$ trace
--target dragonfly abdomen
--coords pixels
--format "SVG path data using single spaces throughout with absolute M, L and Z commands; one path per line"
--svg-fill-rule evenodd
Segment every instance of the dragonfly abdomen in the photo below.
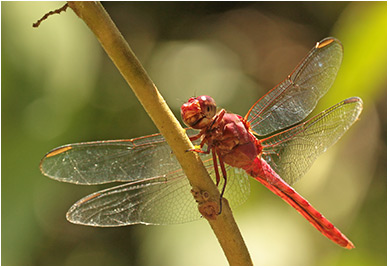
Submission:
M 254 163 L 245 171 L 274 193 L 280 197 L 294 208 L 318 230 L 324 235 L 337 244 L 348 249 L 354 248 L 353 243 L 344 235 L 328 220 L 318 211 L 304 198 L 300 195 L 290 186 L 285 182 L 282 179 L 276 172 L 274 172 L 267 162 L 263 159 L 257 158 Z

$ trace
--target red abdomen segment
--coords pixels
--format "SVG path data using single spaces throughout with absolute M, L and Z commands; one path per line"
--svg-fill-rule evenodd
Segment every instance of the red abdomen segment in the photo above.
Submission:
M 253 164 L 246 168 L 245 169 L 249 174 L 293 207 L 313 225 L 317 229 L 324 235 L 337 244 L 348 249 L 354 248 L 353 243 L 319 212 L 314 207 L 309 204 L 309 202 L 300 195 L 291 187 L 279 177 L 267 163 L 265 160 L 256 158 Z

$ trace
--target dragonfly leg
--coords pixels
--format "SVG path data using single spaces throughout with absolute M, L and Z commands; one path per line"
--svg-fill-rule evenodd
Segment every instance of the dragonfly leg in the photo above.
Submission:
M 224 180 L 224 182 L 220 197 L 220 209 L 219 214 L 221 214 L 222 210 L 222 202 L 224 193 L 226 188 L 227 180 L 227 175 L 225 167 L 224 162 L 221 158 L 221 157 L 218 153 L 218 155 L 220 166 Z
M 208 150 L 206 151 L 199 149 L 188 149 L 187 152 L 191 151 L 194 152 L 198 153 L 209 154 L 210 153 L 210 149 L 206 149 Z
M 215 118 L 212 123 L 210 127 L 209 126 L 209 130 L 210 128 L 211 130 L 214 125 L 218 125 L 221 121 L 222 120 L 224 115 L 226 112 L 223 108 L 215 117 Z
M 216 182 L 216 186 L 218 186 L 220 181 L 220 177 L 217 161 L 217 157 L 215 151 L 216 150 L 212 150 L 212 156 L 214 167 Z
M 202 133 L 201 132 L 196 135 L 189 137 L 190 141 L 194 141 L 198 139 L 202 136 Z
M 222 172 L 222 174 L 224 179 L 224 183 L 221 194 L 221 198 L 222 198 L 226 187 L 227 181 L 227 175 L 224 163 L 220 158 L 219 156 L 219 159 L 220 165 Z

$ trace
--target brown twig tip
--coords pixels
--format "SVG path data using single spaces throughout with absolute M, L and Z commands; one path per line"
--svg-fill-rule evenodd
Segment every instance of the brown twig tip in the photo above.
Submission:
M 40 27 L 38 26 L 42 23 L 41 22 L 45 20 L 50 16 L 54 14 L 59 14 L 64 11 L 66 11 L 67 7 L 68 7 L 68 3 L 67 3 L 62 7 L 53 11 L 51 11 L 47 13 L 40 19 L 32 25 L 35 28 Z

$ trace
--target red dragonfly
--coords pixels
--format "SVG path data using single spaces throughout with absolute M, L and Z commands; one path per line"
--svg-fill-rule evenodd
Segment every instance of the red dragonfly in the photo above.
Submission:
M 351 241 L 344 235 L 290 186 L 305 174 L 316 158 L 339 139 L 358 118 L 362 110 L 362 100 L 357 97 L 346 99 L 304 122 L 300 122 L 309 115 L 319 100 L 333 84 L 342 60 L 343 50 L 341 43 L 333 38 L 326 38 L 318 43 L 287 78 L 255 103 L 244 118 L 236 114 L 228 113 L 223 109 L 217 112 L 214 100 L 207 96 L 191 98 L 180 108 L 184 122 L 193 129 L 187 129 L 188 135 L 197 147 L 194 151 L 199 152 L 204 164 L 220 190 L 229 201 L 231 206 L 235 207 L 246 201 L 250 191 L 248 177 L 251 176 L 283 199 L 293 207 L 323 234 L 340 246 L 350 249 L 354 247 Z M 160 133 L 140 138 L 79 143 L 61 146 L 47 153 L 40 163 L 40 168 L 43 174 L 55 180 L 77 184 L 90 185 L 117 182 L 127 182 L 92 194 L 81 199 L 70 208 L 66 216 L 69 221 L 78 224 L 94 226 L 120 226 L 136 224 L 169 224 L 186 222 L 202 218 L 190 193 L 191 187 L 169 146 Z

